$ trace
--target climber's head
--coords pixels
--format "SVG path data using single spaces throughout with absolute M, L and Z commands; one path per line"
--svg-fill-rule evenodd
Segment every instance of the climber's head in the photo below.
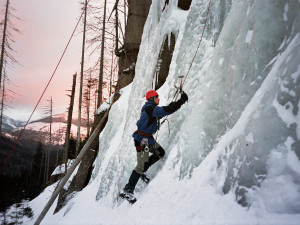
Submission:
M 146 94 L 146 100 L 155 102 L 156 105 L 160 104 L 159 103 L 159 99 L 160 101 L 158 93 L 154 90 L 149 90 Z

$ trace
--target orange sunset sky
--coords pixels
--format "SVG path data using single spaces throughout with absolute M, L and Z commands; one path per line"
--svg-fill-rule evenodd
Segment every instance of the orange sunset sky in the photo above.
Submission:
M 27 120 L 37 102 L 54 70 L 76 24 L 81 12 L 79 1 L 73 0 L 11 0 L 10 3 L 17 10 L 13 13 L 22 19 L 22 21 L 13 20 L 15 25 L 22 31 L 22 35 L 14 35 L 15 44 L 13 46 L 15 51 L 14 56 L 22 66 L 16 65 L 7 71 L 7 75 L 12 82 L 7 87 L 22 96 L 15 95 L 13 99 L 9 98 L 6 103 L 15 109 L 7 108 L 4 114 L 14 119 L 23 120 Z M 38 108 L 38 111 L 34 114 L 33 119 L 41 118 L 43 109 L 48 104 L 47 100 L 52 96 L 54 105 L 54 113 L 64 113 L 68 107 L 69 99 L 66 95 L 66 90 L 71 89 L 72 80 L 72 76 L 75 72 L 80 73 L 81 50 L 82 34 L 77 31 L 53 79 Z M 1 20 L 3 19 L 6 0 L 0 0 Z

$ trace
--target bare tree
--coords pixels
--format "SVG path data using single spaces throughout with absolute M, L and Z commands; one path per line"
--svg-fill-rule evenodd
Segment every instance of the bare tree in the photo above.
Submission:
M 5 81 L 6 75 L 5 77 L 5 72 L 4 70 L 3 78 L 2 93 L 1 104 L 1 108 L 0 123 L 0 137 L 2 133 L 2 128 L 3 114 L 4 106 L 5 90 Z
M 114 76 L 113 75 L 114 59 L 113 49 L 111 52 L 111 63 L 110 78 L 109 93 L 109 98 L 112 94 L 112 91 L 113 81 L 114 83 L 113 78 Z M 114 43 L 113 41 L 113 45 L 114 47 Z
M 46 148 L 45 161 L 44 181 L 45 183 L 48 182 L 49 178 L 50 160 L 50 154 L 52 142 L 52 127 L 53 109 L 53 103 L 52 98 L 51 96 L 49 100 L 46 100 L 50 103 L 49 104 L 45 109 L 45 114 L 49 116 L 49 139 L 48 148 Z
M 91 75 L 91 70 L 90 73 L 88 80 L 87 78 L 87 84 L 84 93 L 84 102 L 86 107 L 87 121 L 87 138 L 89 138 L 90 134 L 90 113 L 91 97 L 91 90 L 95 84 L 94 80 Z
M 10 20 L 10 16 L 11 16 L 19 20 L 21 20 L 10 12 L 15 9 L 10 6 L 10 0 L 6 0 L 5 12 L 5 16 L 3 21 L 1 21 L 0 25 L 3 25 L 2 40 L 1 46 L 0 67 L 0 88 L 1 90 L 2 81 L 2 77 L 4 68 L 4 64 L 9 62 L 9 61 L 13 63 L 17 63 L 17 61 L 10 52 L 14 52 L 14 51 L 11 45 L 11 41 L 13 43 L 14 41 L 12 37 L 12 33 L 14 32 L 17 33 L 21 33 L 19 29 L 16 28 Z M 11 31 L 13 32 L 9 32 L 10 31 Z
M 95 105 L 95 109 L 101 105 L 104 99 L 111 95 L 113 91 L 114 83 L 114 75 L 117 74 L 116 69 L 111 63 L 117 59 L 116 55 L 118 55 L 120 51 L 118 50 L 116 54 L 116 45 L 114 42 L 118 41 L 118 47 L 119 45 L 123 46 L 124 39 L 124 35 L 122 31 L 122 27 L 125 23 L 126 19 L 124 18 L 124 23 L 119 23 L 120 17 L 119 19 L 120 11 L 124 17 L 128 15 L 127 14 L 127 9 L 128 5 L 126 0 L 124 0 L 124 5 L 120 4 L 119 1 L 115 1 L 114 6 L 111 11 L 107 20 L 106 17 L 107 10 L 111 5 L 108 1 L 103 1 L 103 5 L 96 6 L 95 3 L 93 6 L 89 7 L 91 16 L 92 16 L 87 25 L 88 33 L 89 35 L 87 41 L 89 51 L 91 55 L 97 51 L 100 50 L 100 55 L 99 59 L 96 64 L 90 67 L 90 70 L 94 71 L 99 70 L 99 75 L 98 84 L 96 88 L 97 98 L 97 105 Z M 102 88 L 108 87 L 104 82 L 108 79 L 112 81 L 111 90 L 110 89 L 110 84 L 108 90 Z M 120 29 L 123 36 L 123 39 L 118 38 Z M 112 15 L 116 15 L 113 20 L 109 21 Z M 100 30 L 98 24 L 102 24 Z M 120 7 L 124 8 L 124 12 Z M 111 76 L 113 70 L 113 77 Z M 116 8 L 118 12 L 115 11 Z
M 78 118 L 77 136 L 76 149 L 76 155 L 78 155 L 80 146 L 81 138 L 80 134 L 81 122 L 81 108 L 82 100 L 83 82 L 83 76 L 84 70 L 83 72 L 84 66 L 84 62 L 85 44 L 86 24 L 87 8 L 87 0 L 85 0 L 84 11 L 84 27 L 83 34 L 82 51 L 81 69 L 80 84 L 80 88 L 79 101 Z
M 115 7 L 114 5 L 115 15 L 115 30 L 116 34 L 115 49 L 115 53 L 117 53 L 119 48 L 118 47 L 119 37 L 118 30 L 119 28 L 118 21 L 119 23 L 118 19 L 119 21 L 118 16 L 118 6 L 119 0 L 116 0 Z
M 97 107 L 99 108 L 102 103 L 102 98 L 103 94 L 102 92 L 103 74 L 103 70 L 104 56 L 105 40 L 106 22 L 106 10 L 107 0 L 105 0 L 104 3 L 104 7 L 103 22 L 102 35 L 101 48 L 100 65 L 99 79 L 98 92 L 98 98 Z
M 6 33 L 8 21 L 9 7 L 9 0 L 7 0 L 6 5 L 5 16 L 3 26 L 4 26 L 3 29 L 2 41 L 1 50 L 0 67 L 0 86 L 1 88 L 2 78 L 2 74 L 4 63 L 4 58 L 6 43 Z
M 76 84 L 76 78 L 77 74 L 76 72 L 73 76 L 73 82 L 72 86 L 71 95 L 69 95 L 70 99 L 70 103 L 68 111 L 68 117 L 67 124 L 66 135 L 64 149 L 64 158 L 65 168 L 65 172 L 67 172 L 67 168 L 68 154 L 69 149 L 70 135 L 72 120 L 73 109 L 74 103 L 75 92 Z
M 14 51 L 11 45 L 14 41 L 12 37 L 13 32 L 17 33 L 21 33 L 13 24 L 11 20 L 10 19 L 11 16 L 19 20 L 20 19 L 16 17 L 11 13 L 15 9 L 10 6 L 10 1 L 8 0 L 6 1 L 5 10 L 5 15 L 3 21 L 1 21 L 0 25 L 4 26 L 3 27 L 2 38 L 1 48 L 0 65 L 0 90 L 2 91 L 1 106 L 0 130 L 0 136 L 2 132 L 2 128 L 3 114 L 5 105 L 4 102 L 6 94 L 5 91 L 5 84 L 9 79 L 7 78 L 7 74 L 5 74 L 6 70 L 6 67 L 9 66 L 9 63 L 17 63 L 17 61 L 10 52 L 14 52 Z

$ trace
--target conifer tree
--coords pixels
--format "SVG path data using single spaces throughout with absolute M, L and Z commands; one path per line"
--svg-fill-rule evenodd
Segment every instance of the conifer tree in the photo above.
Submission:
M 41 171 L 42 167 L 43 168 L 42 164 L 43 156 L 43 145 L 41 141 L 39 141 L 37 146 L 35 154 L 33 159 L 32 168 L 32 176 L 33 180 L 37 181 L 39 184 L 41 181 L 40 177 Z

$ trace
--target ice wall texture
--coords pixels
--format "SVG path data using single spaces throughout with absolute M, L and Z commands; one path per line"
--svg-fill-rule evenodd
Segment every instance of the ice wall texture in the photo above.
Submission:
M 268 161 L 274 154 L 279 154 L 283 157 L 278 159 L 278 166 L 284 166 L 281 171 L 283 174 L 278 173 L 277 178 L 283 175 L 290 177 L 290 182 L 274 183 L 274 188 L 295 187 L 300 186 L 299 173 L 295 172 L 287 165 L 282 165 L 282 161 L 286 161 L 286 156 L 292 150 L 300 159 L 299 131 L 299 99 L 300 95 L 299 82 L 299 34 L 300 29 L 299 24 L 299 1 L 253 1 L 250 5 L 245 4 L 244 12 L 245 18 L 240 19 L 240 25 L 236 27 L 232 26 L 237 20 L 238 14 L 234 15 L 235 7 L 225 23 L 236 29 L 231 30 L 224 26 L 219 40 L 220 50 L 216 46 L 211 66 L 213 73 L 219 74 L 223 73 L 218 88 L 226 99 L 223 103 L 216 103 L 222 97 L 218 96 L 212 110 L 219 110 L 225 113 L 226 123 L 224 119 L 216 128 L 225 126 L 231 128 L 241 116 L 241 112 L 246 111 L 245 106 L 252 107 L 252 111 L 238 136 L 230 141 L 226 147 L 227 155 L 224 155 L 224 161 L 227 165 L 227 174 L 223 188 L 223 193 L 228 193 L 230 189 L 234 188 L 238 202 L 245 206 L 250 206 L 253 202 L 253 198 L 248 195 L 263 183 L 264 179 L 269 176 L 272 170 Z M 300 212 L 299 204 L 288 198 L 289 206 L 284 205 L 281 209 L 285 208 L 290 212 Z M 232 48 L 231 56 L 221 54 L 225 52 L 223 46 L 227 49 Z M 277 202 L 281 202 L 281 196 L 273 196 L 273 203 Z M 299 200 L 299 188 L 294 196 Z M 235 30 L 236 37 L 231 39 Z M 219 62 L 224 57 L 223 63 Z
M 224 194 L 234 190 L 238 202 L 243 205 L 259 204 L 259 195 L 266 195 L 276 187 L 279 194 L 283 184 L 292 191 L 291 197 L 280 206 L 271 207 L 272 201 L 267 202 L 274 211 L 299 213 L 299 205 L 295 202 L 300 202 L 299 191 L 299 148 L 300 133 L 299 128 L 299 97 L 300 93 L 299 84 L 299 35 L 300 27 L 299 15 L 300 1 L 268 0 L 260 1 L 212 0 L 207 25 L 201 45 L 183 88 L 189 96 L 189 101 L 177 112 L 169 117 L 171 135 L 168 136 L 168 125 L 163 125 L 158 136 L 158 141 L 166 150 L 166 157 L 148 172 L 153 179 L 158 171 L 171 168 L 177 171 L 179 179 L 188 178 L 193 179 L 193 172 L 211 152 L 218 152 L 218 160 L 209 162 L 215 169 L 216 174 L 211 173 L 211 180 L 219 178 L 220 189 Z M 136 68 L 136 76 L 132 85 L 128 87 L 119 101 L 113 107 L 106 128 L 101 134 L 99 154 L 93 176 L 100 185 L 96 199 L 116 199 L 116 194 L 125 184 L 136 162 L 136 158 L 131 135 L 136 129 L 135 123 L 139 117 L 141 108 L 145 100 L 144 95 L 151 86 L 158 56 L 165 37 L 172 32 L 176 35 L 176 43 L 167 81 L 158 91 L 161 97 L 161 106 L 171 101 L 175 92 L 174 85 L 178 85 L 180 75 L 186 75 L 200 39 L 206 15 L 209 0 L 194 0 L 189 11 L 178 10 L 176 6 L 177 1 L 170 1 L 169 6 L 162 12 L 163 6 L 162 1 L 154 0 L 145 25 Z M 136 191 L 144 187 L 140 183 Z M 280 176 L 284 176 L 283 181 L 278 181 Z M 274 200 L 282 203 L 280 198 Z M 299 199 L 292 202 L 292 198 Z

